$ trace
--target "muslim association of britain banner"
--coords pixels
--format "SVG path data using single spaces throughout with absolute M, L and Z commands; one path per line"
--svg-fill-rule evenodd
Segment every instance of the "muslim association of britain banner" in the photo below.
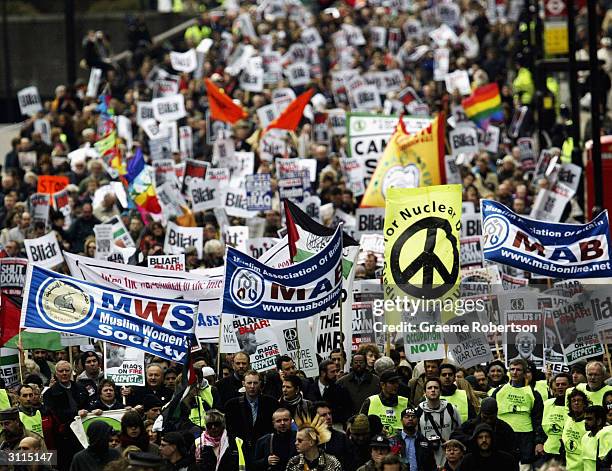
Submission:
M 513 212 L 500 203 L 489 200 L 481 201 L 483 224 L 483 253 L 486 260 L 494 261 L 537 274 L 554 278 L 603 278 L 612 276 L 609 221 L 607 211 L 603 212 L 590 222 L 582 225 L 543 222 L 523 217 Z
M 194 320 L 197 314 L 198 303 L 193 301 L 172 300 L 128 293 L 79 280 L 31 265 L 28 269 L 22 309 L 22 327 L 50 330 L 82 335 L 128 347 L 133 347 L 178 363 L 185 363 L 194 329 Z
M 304 261 L 284 268 L 273 268 L 228 246 L 222 313 L 267 319 L 286 320 L 294 320 L 312 316 L 336 303 L 341 293 L 342 279 L 342 231 L 340 226 L 333 236 L 321 251 Z

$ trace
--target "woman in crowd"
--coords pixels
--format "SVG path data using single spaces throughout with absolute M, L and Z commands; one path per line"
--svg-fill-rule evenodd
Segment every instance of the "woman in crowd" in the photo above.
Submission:
M 573 389 L 567 398 L 567 402 L 569 413 L 564 425 L 561 440 L 562 444 L 561 449 L 561 455 L 565 456 L 567 471 L 579 471 L 583 470 L 581 439 L 586 432 L 584 418 L 586 408 L 591 404 L 585 393 L 577 389 Z
M 227 431 L 225 427 L 225 415 L 215 409 L 211 409 L 206 414 L 206 429 L 196 441 L 196 449 L 195 454 L 198 467 L 201 471 L 211 470 L 222 471 L 234 471 L 239 469 L 239 454 L 236 442 L 229 439 Z
M 159 453 L 159 448 L 156 444 L 149 442 L 149 436 L 146 430 L 143 420 L 138 412 L 134 410 L 130 410 L 125 413 L 121 420 L 121 446 L 123 451 L 129 446 L 135 446 L 144 452 Z

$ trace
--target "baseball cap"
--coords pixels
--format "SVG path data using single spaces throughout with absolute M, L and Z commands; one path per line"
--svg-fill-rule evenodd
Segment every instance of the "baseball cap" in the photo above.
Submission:
M 380 382 L 383 383 L 398 381 L 402 378 L 401 377 L 395 370 L 388 370 L 383 372 L 380 376 Z
M 401 418 L 402 418 L 408 415 L 412 415 L 416 416 L 418 411 L 418 408 L 408 407 L 401 412 Z
M 372 439 L 370 443 L 370 446 L 376 448 L 390 448 L 390 442 L 388 438 L 385 436 L 380 434 L 372 437 Z

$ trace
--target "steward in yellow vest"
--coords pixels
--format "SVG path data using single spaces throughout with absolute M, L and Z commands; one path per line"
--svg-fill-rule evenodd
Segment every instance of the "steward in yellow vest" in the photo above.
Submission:
M 394 435 L 403 428 L 401 418 L 401 414 L 408 406 L 408 399 L 398 394 L 400 376 L 394 370 L 383 372 L 380 377 L 381 394 L 373 395 L 366 399 L 361 408 L 361 413 L 368 415 L 374 415 L 380 418 L 385 431 L 390 436 Z
M 612 386 L 608 385 L 604 383 L 605 377 L 605 368 L 602 362 L 596 361 L 591 361 L 586 366 L 587 383 L 581 383 L 576 386 L 576 389 L 584 392 L 592 405 L 602 405 L 604 396 L 608 391 L 612 391 Z M 571 388 L 566 391 L 566 395 L 567 395 L 575 388 Z
M 583 468 L 584 471 L 597 471 L 601 469 L 610 469 L 610 464 L 605 468 L 601 465 L 604 460 L 608 461 L 607 457 L 612 449 L 612 427 L 606 425 L 606 410 L 600 405 L 588 406 L 585 412 L 585 418 L 584 423 L 586 432 L 582 437 L 581 441 Z
M 440 366 L 441 394 L 440 398 L 445 400 L 450 403 L 456 408 L 460 415 L 462 423 L 475 417 L 476 413 L 474 406 L 469 402 L 466 391 L 458 389 L 455 384 L 456 374 L 456 369 L 455 365 L 449 363 L 445 363 Z
M 569 409 L 569 413 L 564 424 L 561 439 L 561 447 L 560 451 L 566 462 L 566 469 L 569 471 L 583 471 L 582 454 L 582 437 L 586 432 L 584 418 L 586 408 L 588 404 L 588 400 L 583 391 L 575 390 L 569 394 L 567 402 Z
M 566 373 L 560 373 L 554 378 L 556 389 L 556 397 L 544 400 L 544 409 L 542 423 L 542 427 L 547 437 L 544 447 L 544 451 L 549 455 L 553 455 L 557 456 L 560 454 L 561 442 L 561 436 L 563 431 L 563 427 L 568 414 L 568 410 L 565 393 L 571 383 L 571 377 Z
M 190 411 L 189 420 L 198 426 L 204 428 L 206 423 L 205 418 L 207 411 L 219 406 L 218 394 L 212 385 L 210 385 L 206 379 L 203 379 L 199 386 L 195 389 L 195 394 L 192 401 L 192 406 Z
M 42 418 L 41 412 L 33 407 L 34 392 L 31 386 L 25 383 L 18 388 L 17 393 L 19 400 L 19 416 L 26 430 L 33 431 L 44 437 L 43 431 Z M 8 407 L 2 406 L 2 410 L 10 407 L 10 403 Z M 4 392 L 6 391 L 2 390 L 0 391 Z M 0 401 L 0 406 L 2 402 Z
M 542 428 L 543 401 L 539 393 L 530 385 L 526 384 L 525 375 L 527 368 L 527 361 L 520 359 L 511 360 L 509 369 L 511 378 L 509 383 L 498 388 L 492 395 L 497 401 L 499 410 L 498 417 L 509 424 L 515 432 L 521 452 L 520 463 L 529 464 L 535 462 L 536 454 L 544 455 L 543 443 L 547 440 Z

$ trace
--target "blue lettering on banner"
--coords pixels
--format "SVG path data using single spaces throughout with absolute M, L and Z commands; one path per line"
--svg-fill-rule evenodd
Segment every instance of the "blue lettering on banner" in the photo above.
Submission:
M 136 295 L 59 274 L 39 267 L 31 266 L 27 276 L 22 313 L 24 327 L 36 328 L 78 334 L 142 350 L 148 353 L 181 363 L 186 362 L 186 355 L 193 335 L 198 303 L 193 301 L 176 300 Z
M 482 248 L 485 259 L 501 263 L 534 273 L 555 278 L 595 278 L 612 276 L 612 250 L 611 246 L 608 214 L 605 210 L 589 223 L 581 225 L 545 222 L 523 217 L 515 213 L 500 203 L 489 200 L 482 200 L 483 233 Z
M 306 260 L 285 268 L 272 268 L 228 246 L 222 313 L 229 314 L 279 320 L 291 320 L 309 317 L 323 311 L 337 302 L 341 293 L 342 279 L 342 231 L 340 226 L 322 250 Z

